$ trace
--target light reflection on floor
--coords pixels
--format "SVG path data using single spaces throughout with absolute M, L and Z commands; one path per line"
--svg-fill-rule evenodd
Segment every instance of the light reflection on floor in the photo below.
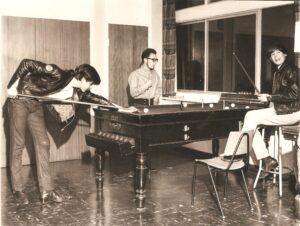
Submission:
M 197 180 L 195 203 L 194 207 L 190 206 L 191 196 L 191 181 L 193 166 L 193 159 L 198 155 L 185 149 L 177 149 L 175 150 L 161 150 L 151 154 L 152 166 L 151 177 L 147 184 L 147 191 L 146 208 L 140 211 L 135 208 L 134 195 L 132 184 L 132 170 L 133 156 L 126 159 L 119 158 L 107 159 L 106 163 L 104 187 L 103 192 L 97 192 L 94 175 L 95 174 L 93 162 L 79 160 L 60 162 L 51 164 L 52 173 L 57 191 L 61 193 L 64 198 L 64 202 L 60 204 L 48 203 L 44 206 L 40 204 L 34 170 L 28 166 L 24 166 L 24 181 L 26 181 L 26 187 L 25 191 L 29 197 L 31 203 L 27 206 L 17 206 L 11 193 L 7 175 L 7 169 L 2 169 L 1 190 L 2 225 L 110 225 L 224 225 L 296 225 L 294 214 L 294 195 L 285 179 L 283 186 L 283 198 L 279 199 L 277 185 L 273 185 L 272 181 L 260 182 L 255 192 L 252 188 L 255 174 L 254 170 L 249 170 L 247 175 L 250 193 L 255 210 L 251 212 L 244 193 L 238 182 L 240 178 L 231 174 L 229 178 L 227 200 L 221 200 L 226 217 L 223 221 L 215 201 L 212 197 L 212 187 L 206 168 L 201 166 Z M 222 192 L 222 175 L 218 174 L 218 188 Z

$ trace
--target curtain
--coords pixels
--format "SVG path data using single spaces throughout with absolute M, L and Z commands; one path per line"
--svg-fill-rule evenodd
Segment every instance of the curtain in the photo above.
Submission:
M 162 83 L 163 90 L 162 92 L 163 96 L 168 96 L 175 95 L 175 84 L 176 50 L 176 34 L 175 11 L 175 0 L 163 0 L 163 54 L 162 52 L 163 61 L 162 68 L 163 66 L 162 72 L 163 76 L 162 77 Z

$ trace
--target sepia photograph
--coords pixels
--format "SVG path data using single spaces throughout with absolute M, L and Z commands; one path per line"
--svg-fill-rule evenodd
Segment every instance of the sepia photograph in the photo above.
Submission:
M 300 0 L 124 0 L 0 0 L 0 83 L 1 87 L 0 180 L 0 225 L 7 226 L 78 226 L 126 226 L 241 225 L 300 225 Z

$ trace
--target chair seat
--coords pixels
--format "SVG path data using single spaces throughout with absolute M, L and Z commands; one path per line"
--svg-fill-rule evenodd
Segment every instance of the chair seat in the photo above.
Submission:
M 218 157 L 207 159 L 196 159 L 195 161 L 204 163 L 210 166 L 218 169 L 223 170 L 227 169 L 228 165 L 230 161 L 231 160 L 226 160 L 222 159 L 225 157 L 218 156 Z M 242 160 L 238 160 L 233 162 L 229 170 L 235 170 L 243 168 L 245 165 L 244 161 Z
M 229 134 L 226 145 L 224 151 L 224 155 L 208 159 L 195 159 L 194 166 L 194 170 L 192 182 L 192 196 L 191 205 L 194 205 L 195 188 L 195 184 L 197 172 L 197 164 L 203 164 L 207 166 L 216 196 L 218 206 L 221 212 L 223 220 L 225 217 L 221 204 L 216 185 L 212 172 L 214 169 L 219 170 L 225 172 L 224 189 L 224 197 L 226 197 L 226 186 L 228 179 L 228 173 L 235 171 L 240 171 L 242 176 L 245 188 L 245 191 L 252 211 L 253 208 L 246 181 L 243 169 L 248 164 L 249 154 L 250 138 L 249 131 L 231 131 Z M 231 159 L 225 159 L 229 157 Z

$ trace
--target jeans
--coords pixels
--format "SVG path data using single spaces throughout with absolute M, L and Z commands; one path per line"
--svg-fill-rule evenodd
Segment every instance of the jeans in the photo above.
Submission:
M 22 152 L 25 146 L 25 138 L 26 128 L 27 124 L 33 139 L 35 153 L 37 173 L 39 187 L 40 191 L 45 191 L 52 190 L 52 183 L 50 173 L 49 158 L 50 160 L 50 143 L 45 124 L 43 107 L 41 103 L 34 99 L 23 98 L 23 99 L 9 99 L 8 106 L 8 111 L 10 119 L 10 149 L 9 158 L 12 187 L 14 192 L 23 190 L 22 180 Z
M 256 130 L 258 126 L 263 125 L 267 126 L 286 125 L 291 125 L 296 123 L 300 121 L 300 111 L 289 114 L 285 114 L 281 115 L 276 114 L 274 107 L 264 109 L 254 110 L 247 112 L 244 120 L 244 124 L 242 130 L 245 131 L 251 131 L 255 132 L 252 143 L 252 147 L 258 161 L 259 160 L 269 156 L 268 150 L 266 146 L 262 136 L 258 130 Z M 300 141 L 300 137 L 298 137 L 298 142 Z

